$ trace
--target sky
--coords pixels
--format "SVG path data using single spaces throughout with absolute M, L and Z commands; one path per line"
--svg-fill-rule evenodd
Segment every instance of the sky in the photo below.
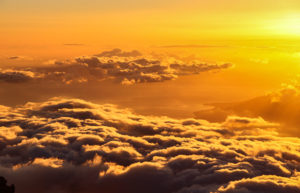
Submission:
M 48 55 L 46 51 L 41 51 L 42 47 L 56 49 L 61 52 L 63 48 L 56 48 L 62 44 L 86 44 L 92 46 L 112 46 L 143 47 L 173 44 L 198 44 L 206 40 L 245 40 L 255 38 L 259 39 L 296 38 L 299 34 L 299 2 L 295 0 L 282 1 L 278 0 L 273 1 L 267 0 L 256 2 L 245 0 L 234 1 L 230 0 L 195 1 L 191 0 L 185 1 L 180 0 L 170 1 L 139 1 L 135 0 L 125 1 L 121 0 L 105 1 L 94 0 L 80 1 L 61 0 L 45 1 L 30 0 L 26 1 L 12 0 L 1 0 L 1 35 L 2 49 L 7 50 L 29 52 L 28 45 L 41 55 Z
M 0 184 L 0 188 L 14 184 L 17 193 L 96 193 L 100 190 L 109 193 L 129 192 L 134 193 L 260 193 L 275 192 L 300 193 L 300 120 L 300 0 L 163 0 L 73 0 L 0 0 L 0 176 L 7 178 L 7 185 Z

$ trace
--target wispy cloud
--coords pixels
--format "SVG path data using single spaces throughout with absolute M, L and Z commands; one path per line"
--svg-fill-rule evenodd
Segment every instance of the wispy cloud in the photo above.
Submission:
M 200 45 L 196 44 L 191 44 L 189 45 L 168 45 L 160 46 L 158 47 L 165 48 L 224 48 L 229 47 L 231 46 L 223 45 L 206 45 L 202 44 L 204 45 L 198 44 Z
M 75 43 L 67 43 L 62 45 L 66 46 L 85 46 L 85 44 Z

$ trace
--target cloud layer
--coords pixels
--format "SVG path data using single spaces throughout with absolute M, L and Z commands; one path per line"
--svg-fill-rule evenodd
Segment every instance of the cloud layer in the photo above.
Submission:
M 263 96 L 257 97 L 253 99 L 247 101 L 235 103 L 221 104 L 214 104 L 214 109 L 200 111 L 195 113 L 196 117 L 213 121 L 217 121 L 221 122 L 225 120 L 227 116 L 234 115 L 252 117 L 256 117 L 260 116 L 269 121 L 276 122 L 282 124 L 284 130 L 280 131 L 287 134 L 300 137 L 299 131 L 300 123 L 299 116 L 300 118 L 300 112 L 298 107 L 300 106 L 300 88 L 298 83 L 294 84 L 287 84 L 277 91 L 271 92 Z
M 24 73 L 40 74 L 37 77 L 33 76 L 29 77 L 39 81 L 49 81 L 62 82 L 67 84 L 76 83 L 82 83 L 92 81 L 112 80 L 125 85 L 130 85 L 138 83 L 160 82 L 177 79 L 180 76 L 185 76 L 197 74 L 210 71 L 216 71 L 232 67 L 232 64 L 228 63 L 218 64 L 212 64 L 195 61 L 188 63 L 169 57 L 162 59 L 144 56 L 139 52 L 135 50 L 127 52 L 119 49 L 114 49 L 110 51 L 106 51 L 96 55 L 80 57 L 64 61 L 55 61 L 45 66 L 10 69 L 10 75 L 0 74 L 0 81 L 9 82 L 19 82 L 17 81 L 11 81 L 15 79 L 17 80 L 21 79 L 15 75 L 25 75 Z M 6 77 L 2 78 L 5 75 L 10 77 Z
M 0 173 L 7 178 L 8 182 L 16 184 L 16 191 L 20 193 L 82 193 L 86 192 L 93 193 L 99 192 L 114 193 L 124 192 L 137 193 L 214 193 L 232 193 L 236 192 L 243 193 L 280 192 L 295 193 L 300 192 L 300 138 L 279 137 L 276 132 L 277 125 L 266 121 L 261 118 L 229 117 L 222 124 L 210 123 L 203 120 L 189 119 L 181 120 L 164 117 L 154 117 L 137 115 L 126 109 L 120 109 L 111 104 L 100 105 L 77 99 L 55 98 L 42 103 L 31 103 L 15 108 L 0 106 Z

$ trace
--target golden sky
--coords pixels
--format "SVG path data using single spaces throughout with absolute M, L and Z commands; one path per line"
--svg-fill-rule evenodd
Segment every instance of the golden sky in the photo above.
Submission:
M 265 0 L 261 1 L 245 0 L 184 0 L 167 0 L 163 1 L 155 0 L 114 0 L 110 1 L 94 0 L 80 0 L 76 1 L 66 0 L 43 1 L 33 0 L 22 1 L 18 0 L 0 0 L 0 57 L 1 67 L 9 68 L 20 67 L 45 66 L 54 61 L 72 60 L 77 57 L 89 56 L 117 48 L 127 51 L 138 50 L 145 56 L 173 57 L 191 63 L 195 60 L 207 63 L 230 63 L 232 68 L 216 73 L 204 73 L 200 75 L 182 76 L 175 80 L 161 83 L 141 85 L 133 85 L 129 88 L 120 87 L 116 84 L 100 84 L 108 90 L 116 88 L 122 90 L 123 94 L 108 93 L 113 103 L 117 103 L 147 114 L 160 114 L 172 116 L 191 116 L 192 112 L 203 107 L 207 103 L 240 101 L 256 97 L 277 89 L 283 84 L 297 79 L 300 72 L 300 2 L 296 0 Z M 12 105 L 27 101 L 23 98 L 40 99 L 39 91 L 31 95 L 24 91 L 22 97 L 8 97 L 16 91 L 9 87 L 11 91 L 2 91 L 4 97 L 0 100 Z M 108 97 L 95 91 L 91 82 L 88 86 L 90 90 L 85 97 L 97 100 Z M 82 98 L 81 92 L 76 92 L 71 87 L 69 92 L 63 94 Z M 141 96 L 136 100 L 131 100 L 130 97 Z M 178 104 L 181 110 L 176 111 Z M 160 94 L 163 89 L 166 93 Z M 163 105 L 161 108 L 153 107 Z M 45 98 L 50 96 L 45 93 Z M 123 99 L 124 94 L 128 99 Z
M 118 94 L 110 94 L 113 102 L 122 104 L 126 107 L 132 107 L 143 112 L 156 113 L 167 115 L 185 115 L 189 116 L 204 103 L 238 101 L 249 99 L 279 88 L 281 84 L 296 79 L 300 71 L 300 43 L 300 2 L 296 0 L 265 0 L 261 1 L 245 0 L 197 0 L 168 0 L 164 1 L 154 0 L 114 0 L 110 1 L 94 0 L 77 1 L 65 0 L 41 1 L 35 0 L 0 0 L 0 58 L 1 66 L 11 67 L 16 66 L 42 66 L 54 60 L 64 60 L 84 56 L 88 56 L 116 48 L 121 48 L 125 50 L 140 50 L 143 54 L 174 55 L 181 58 L 195 59 L 210 63 L 231 63 L 233 67 L 223 72 L 210 74 L 204 73 L 200 76 L 184 76 L 174 81 L 166 82 L 162 84 L 148 84 L 144 86 L 134 85 L 129 93 L 147 93 L 147 97 L 142 95 L 138 106 L 129 99 L 120 102 Z M 13 104 L 20 103 L 17 97 L 9 97 L 9 92 L 3 92 L 5 97 L 0 100 Z M 102 94 L 91 90 L 87 98 L 102 98 Z M 159 106 L 166 102 L 165 107 L 151 111 L 144 106 Z M 180 105 L 183 110 L 178 113 L 172 112 L 177 108 L 173 105 Z M 39 94 L 30 95 L 24 92 L 30 98 L 39 98 Z M 126 96 L 129 88 L 121 88 Z M 161 89 L 169 91 L 161 97 Z M 113 88 L 118 86 L 113 84 L 104 88 Z M 82 96 L 76 92 L 75 96 Z
M 168 0 L 162 1 L 156 0 L 152 1 L 148 0 L 114 0 L 110 1 L 94 0 L 81 1 L 61 0 L 46 1 L 30 0 L 25 1 L 15 0 L 0 0 L 1 46 L 17 51 L 24 50 L 29 47 L 37 49 L 49 49 L 53 46 L 64 44 L 85 44 L 93 46 L 114 46 L 143 47 L 173 44 L 198 44 L 210 40 L 240 40 L 256 38 L 266 38 L 270 39 L 285 38 L 289 39 L 299 37 L 300 3 L 296 0 L 266 0 L 262 1 L 240 0 L 214 0 L 208 1 L 200 0 L 196 1 L 192 0 Z
M 300 193 L 300 54 L 300 0 L 0 0 L 0 191 L 14 189 L 13 182 L 18 193 L 192 193 Z M 7 186 L 3 176 L 8 180 Z

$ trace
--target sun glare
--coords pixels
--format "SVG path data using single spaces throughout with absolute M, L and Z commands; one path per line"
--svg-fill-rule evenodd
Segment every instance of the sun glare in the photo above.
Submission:
M 0 0 L 0 193 L 220 193 L 300 193 L 300 0 L 76 0 Z
M 300 36 L 300 15 L 293 15 L 291 16 L 287 16 L 278 20 L 274 21 L 274 23 L 270 25 L 272 25 L 271 30 L 275 30 L 273 31 L 277 34 L 281 34 L 292 35 Z

